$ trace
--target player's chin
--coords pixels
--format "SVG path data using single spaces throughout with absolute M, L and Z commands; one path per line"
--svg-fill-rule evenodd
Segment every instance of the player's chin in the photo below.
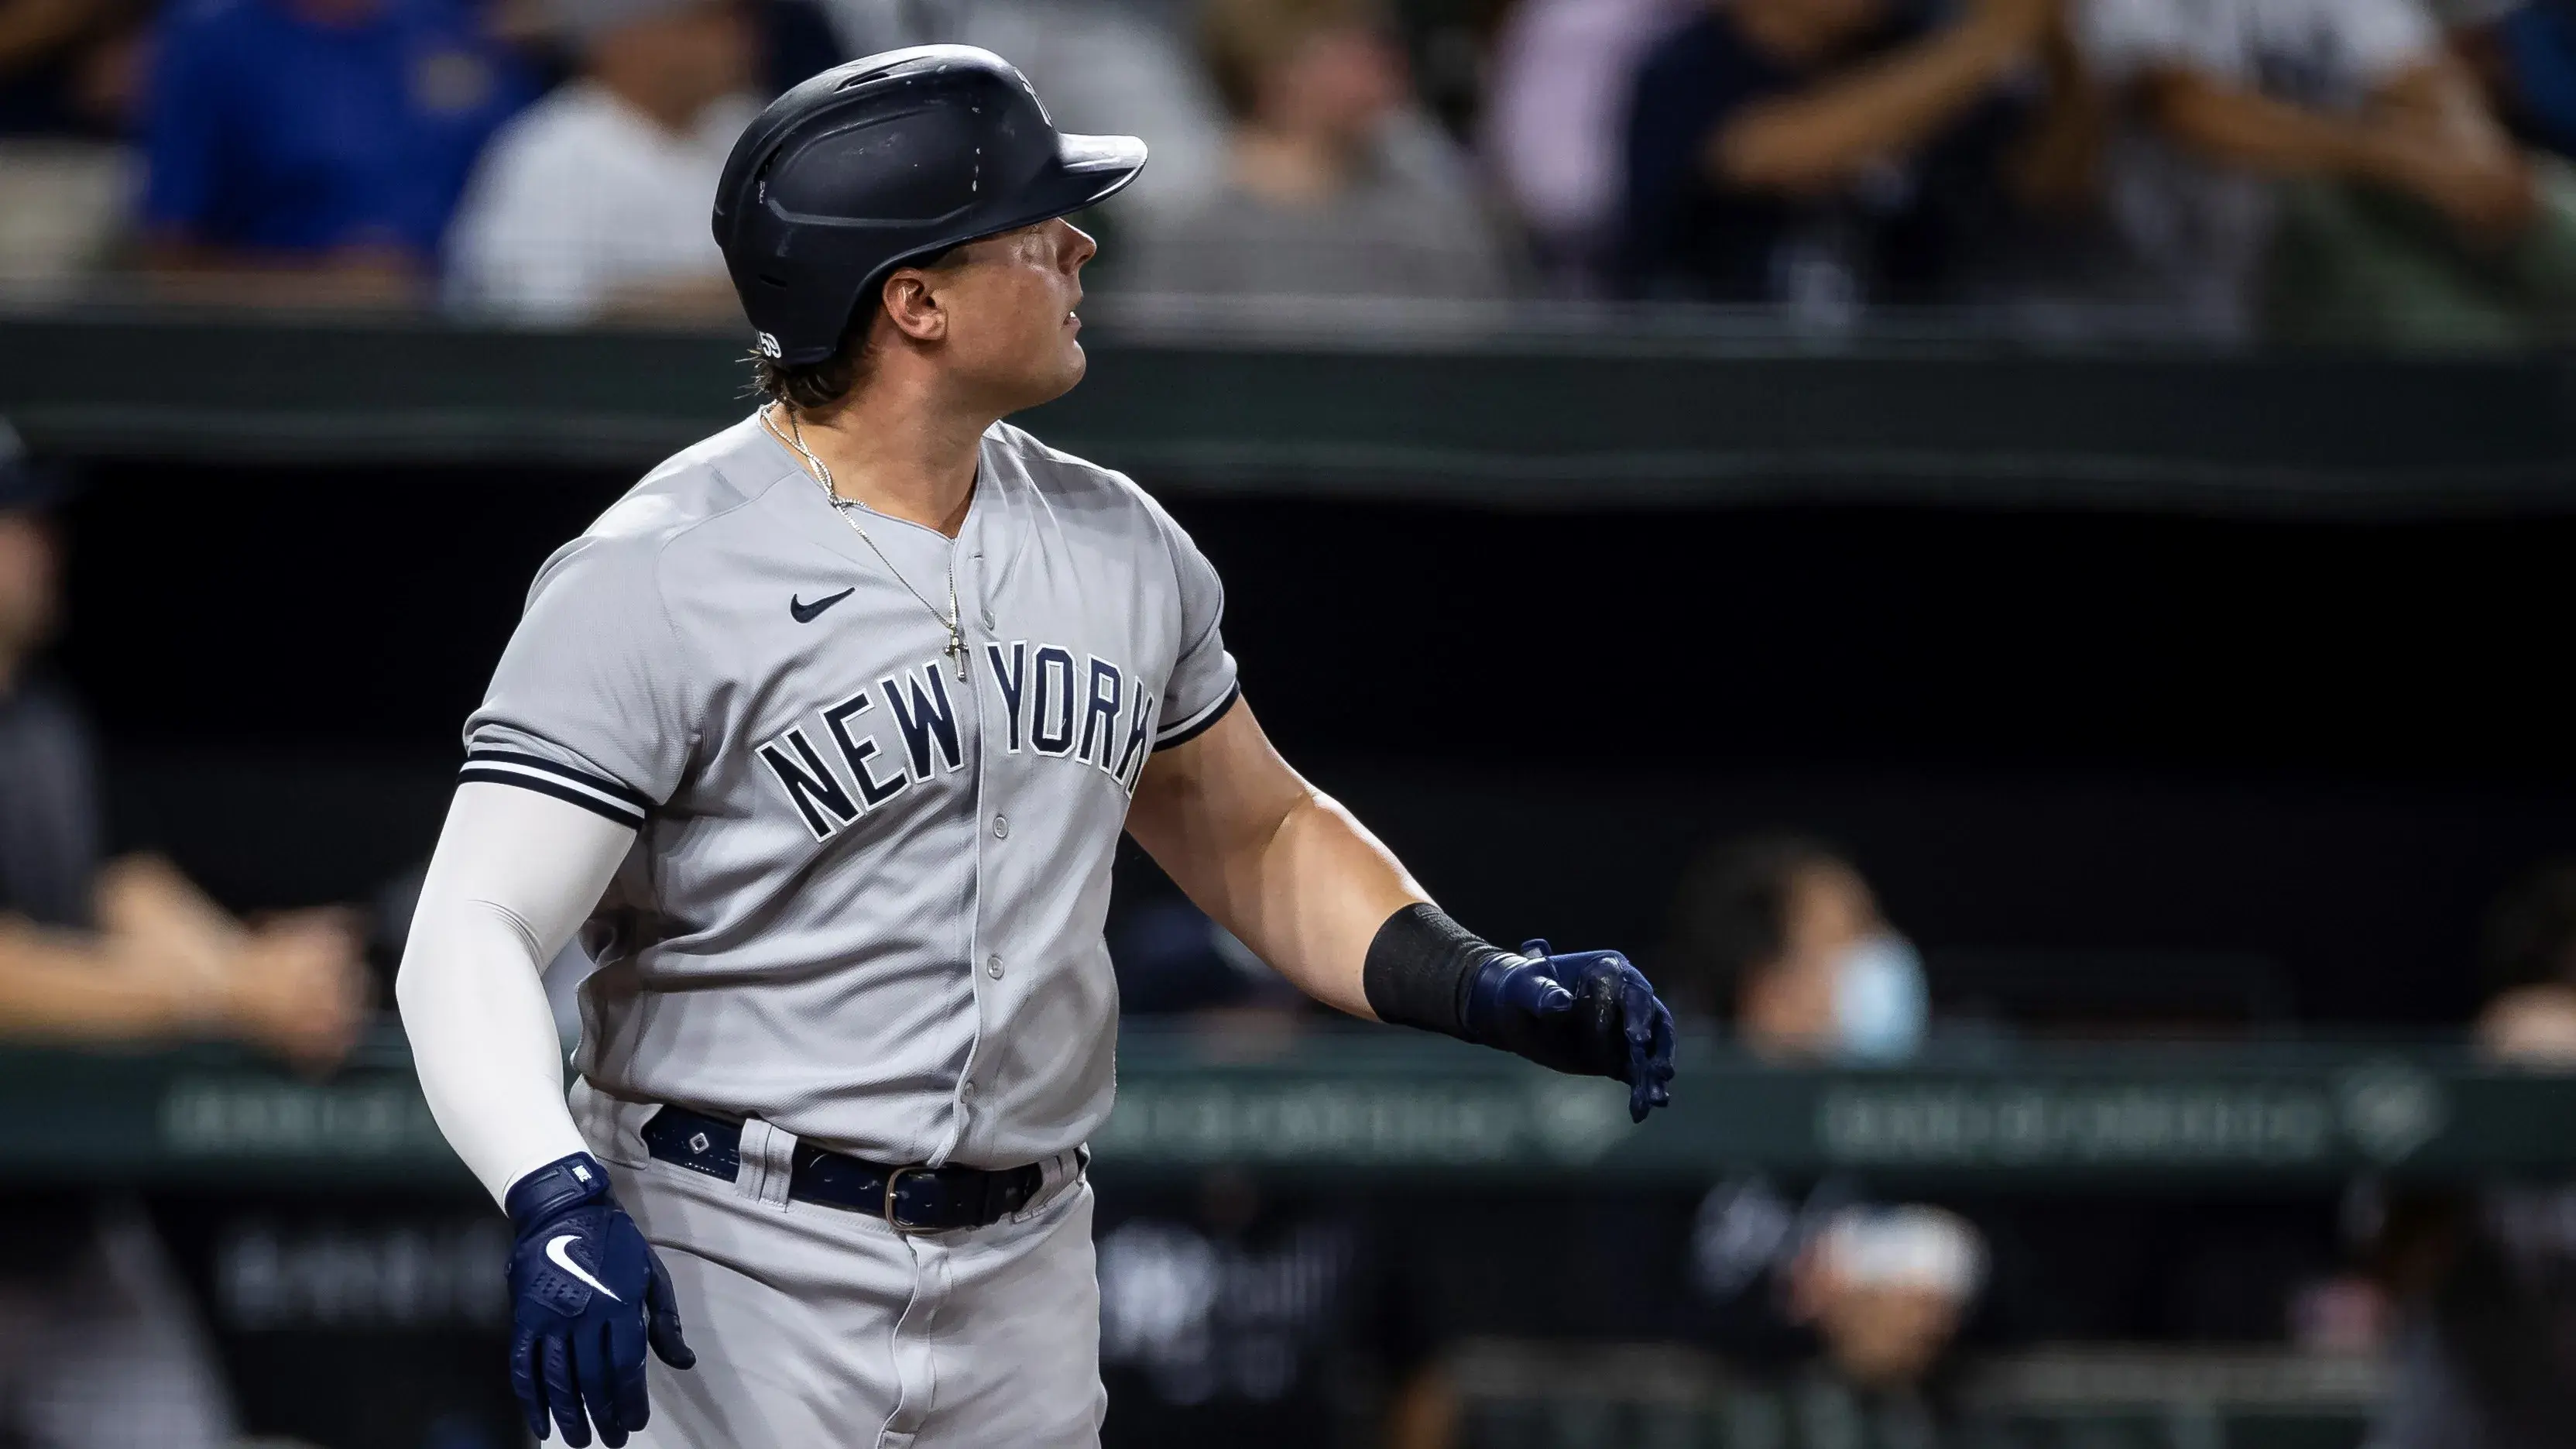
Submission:
M 1088 362 L 1087 355 L 1081 344 L 1068 333 L 1040 385 L 1047 401 L 1064 394 L 1080 383 L 1087 373 Z

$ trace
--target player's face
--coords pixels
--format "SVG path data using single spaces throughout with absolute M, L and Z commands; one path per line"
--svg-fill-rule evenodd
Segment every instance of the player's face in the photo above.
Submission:
M 1079 273 L 1097 251 L 1095 240 L 1065 220 L 1056 219 L 971 244 L 938 289 L 940 304 L 947 313 L 946 362 L 954 377 L 989 395 L 997 412 L 1005 414 L 1059 397 L 1082 379 L 1088 362 L 1078 340 L 1080 322 L 1075 311 L 1084 295 Z

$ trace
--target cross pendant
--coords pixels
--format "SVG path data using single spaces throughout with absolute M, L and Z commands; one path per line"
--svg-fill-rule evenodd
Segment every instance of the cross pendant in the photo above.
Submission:
M 967 682 L 966 651 L 961 628 L 953 622 L 950 626 L 950 640 L 943 652 L 952 657 L 955 663 L 957 680 L 961 683 Z

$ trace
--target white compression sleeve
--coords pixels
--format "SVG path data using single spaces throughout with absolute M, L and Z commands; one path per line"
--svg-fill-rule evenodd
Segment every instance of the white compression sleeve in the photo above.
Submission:
M 586 1148 L 566 1107 L 561 1046 L 540 975 L 590 913 L 634 840 L 634 829 L 548 795 L 495 783 L 466 783 L 458 789 L 424 883 L 396 984 L 396 995 L 428 1107 L 452 1147 L 498 1202 L 518 1176 Z

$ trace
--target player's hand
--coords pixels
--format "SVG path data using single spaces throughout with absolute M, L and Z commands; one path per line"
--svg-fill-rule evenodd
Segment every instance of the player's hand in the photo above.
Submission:
M 647 1424 L 646 1348 L 678 1370 L 692 1367 L 695 1355 L 684 1343 L 670 1281 L 655 1251 L 610 1193 L 604 1168 L 587 1154 L 575 1154 L 530 1174 L 510 1189 L 508 1207 L 517 1234 L 507 1277 L 513 1302 L 511 1380 L 535 1438 L 546 1439 L 550 1415 L 572 1449 L 589 1445 L 594 1425 L 603 1444 L 615 1449 Z
M 1483 965 L 1471 987 L 1466 1023 L 1471 1038 L 1569 1074 L 1606 1076 L 1630 1085 L 1631 1120 L 1642 1123 L 1653 1108 L 1669 1105 L 1674 1037 L 1673 1017 L 1646 977 L 1616 950 L 1554 955 L 1544 940 L 1525 942 L 1519 955 L 1503 954 Z

